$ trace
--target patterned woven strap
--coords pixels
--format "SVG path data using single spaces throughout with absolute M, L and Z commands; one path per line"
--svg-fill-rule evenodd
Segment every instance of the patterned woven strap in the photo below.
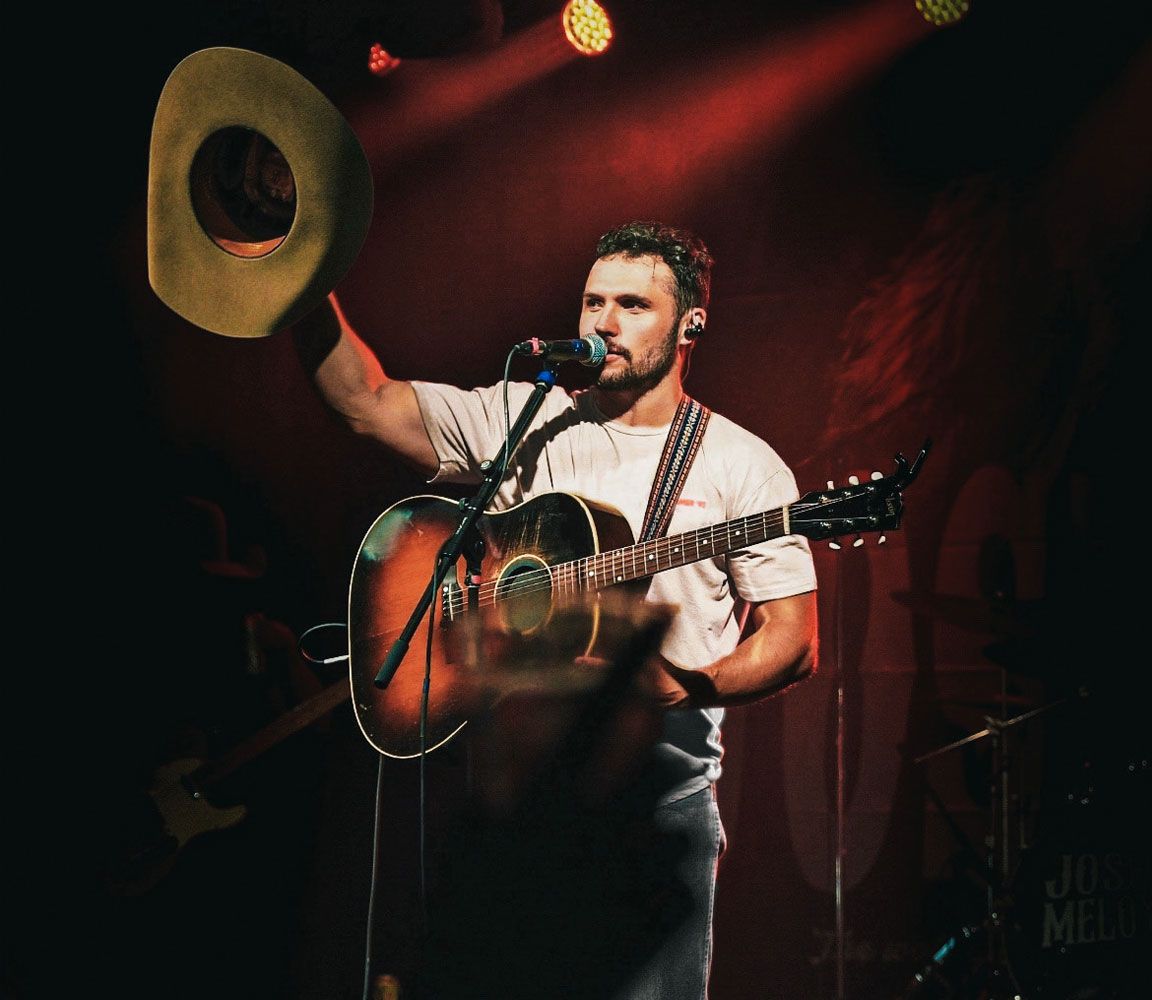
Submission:
M 691 465 L 702 439 L 711 410 L 684 394 L 671 425 L 654 481 L 639 541 L 646 542 L 663 535 L 666 531 Z

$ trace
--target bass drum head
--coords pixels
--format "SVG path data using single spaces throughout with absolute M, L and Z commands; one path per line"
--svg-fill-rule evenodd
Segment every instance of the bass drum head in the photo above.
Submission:
M 1091 755 L 1068 761 L 1059 784 L 1040 813 L 1034 843 L 1023 852 L 1012 888 L 1013 932 L 1011 936 L 1012 965 L 1022 984 L 1028 984 L 1027 997 L 1067 1000 L 1143 1000 L 1152 995 L 1152 934 L 1150 930 L 1150 846 L 1152 842 L 1150 770 L 1144 734 L 1111 739 L 1096 728 L 1087 744 Z

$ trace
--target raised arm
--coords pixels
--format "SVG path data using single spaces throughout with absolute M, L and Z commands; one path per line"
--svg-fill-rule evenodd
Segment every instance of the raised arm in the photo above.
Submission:
M 321 397 L 332 410 L 343 417 L 353 431 L 378 441 L 429 478 L 438 469 L 438 461 L 424 424 L 415 393 L 410 383 L 389 378 L 376 355 L 351 327 L 333 292 L 326 302 L 293 326 L 293 339 L 302 363 L 314 382 Z

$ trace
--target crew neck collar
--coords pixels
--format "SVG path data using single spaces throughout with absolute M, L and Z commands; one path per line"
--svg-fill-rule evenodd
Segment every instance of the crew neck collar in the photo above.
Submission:
M 585 399 L 585 403 L 594 415 L 599 423 L 617 433 L 640 437 L 666 435 L 675 417 L 660 425 L 636 425 L 627 423 L 615 418 L 608 418 L 599 407 L 593 394 L 586 389 L 582 393 Z

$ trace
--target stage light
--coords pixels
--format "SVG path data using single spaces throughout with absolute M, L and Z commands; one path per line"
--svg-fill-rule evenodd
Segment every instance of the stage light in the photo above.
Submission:
M 384 76 L 398 67 L 402 63 L 400 59 L 392 55 L 378 43 L 374 43 L 371 47 L 369 55 L 368 68 L 375 76 Z
M 606 12 L 595 0 L 568 0 L 562 12 L 562 21 L 566 37 L 575 49 L 582 54 L 592 56 L 603 53 L 607 48 L 613 36 L 610 21 Z
M 970 6 L 969 0 L 915 0 L 915 6 L 925 19 L 936 26 L 942 26 L 955 23 L 962 19 L 968 11 Z

